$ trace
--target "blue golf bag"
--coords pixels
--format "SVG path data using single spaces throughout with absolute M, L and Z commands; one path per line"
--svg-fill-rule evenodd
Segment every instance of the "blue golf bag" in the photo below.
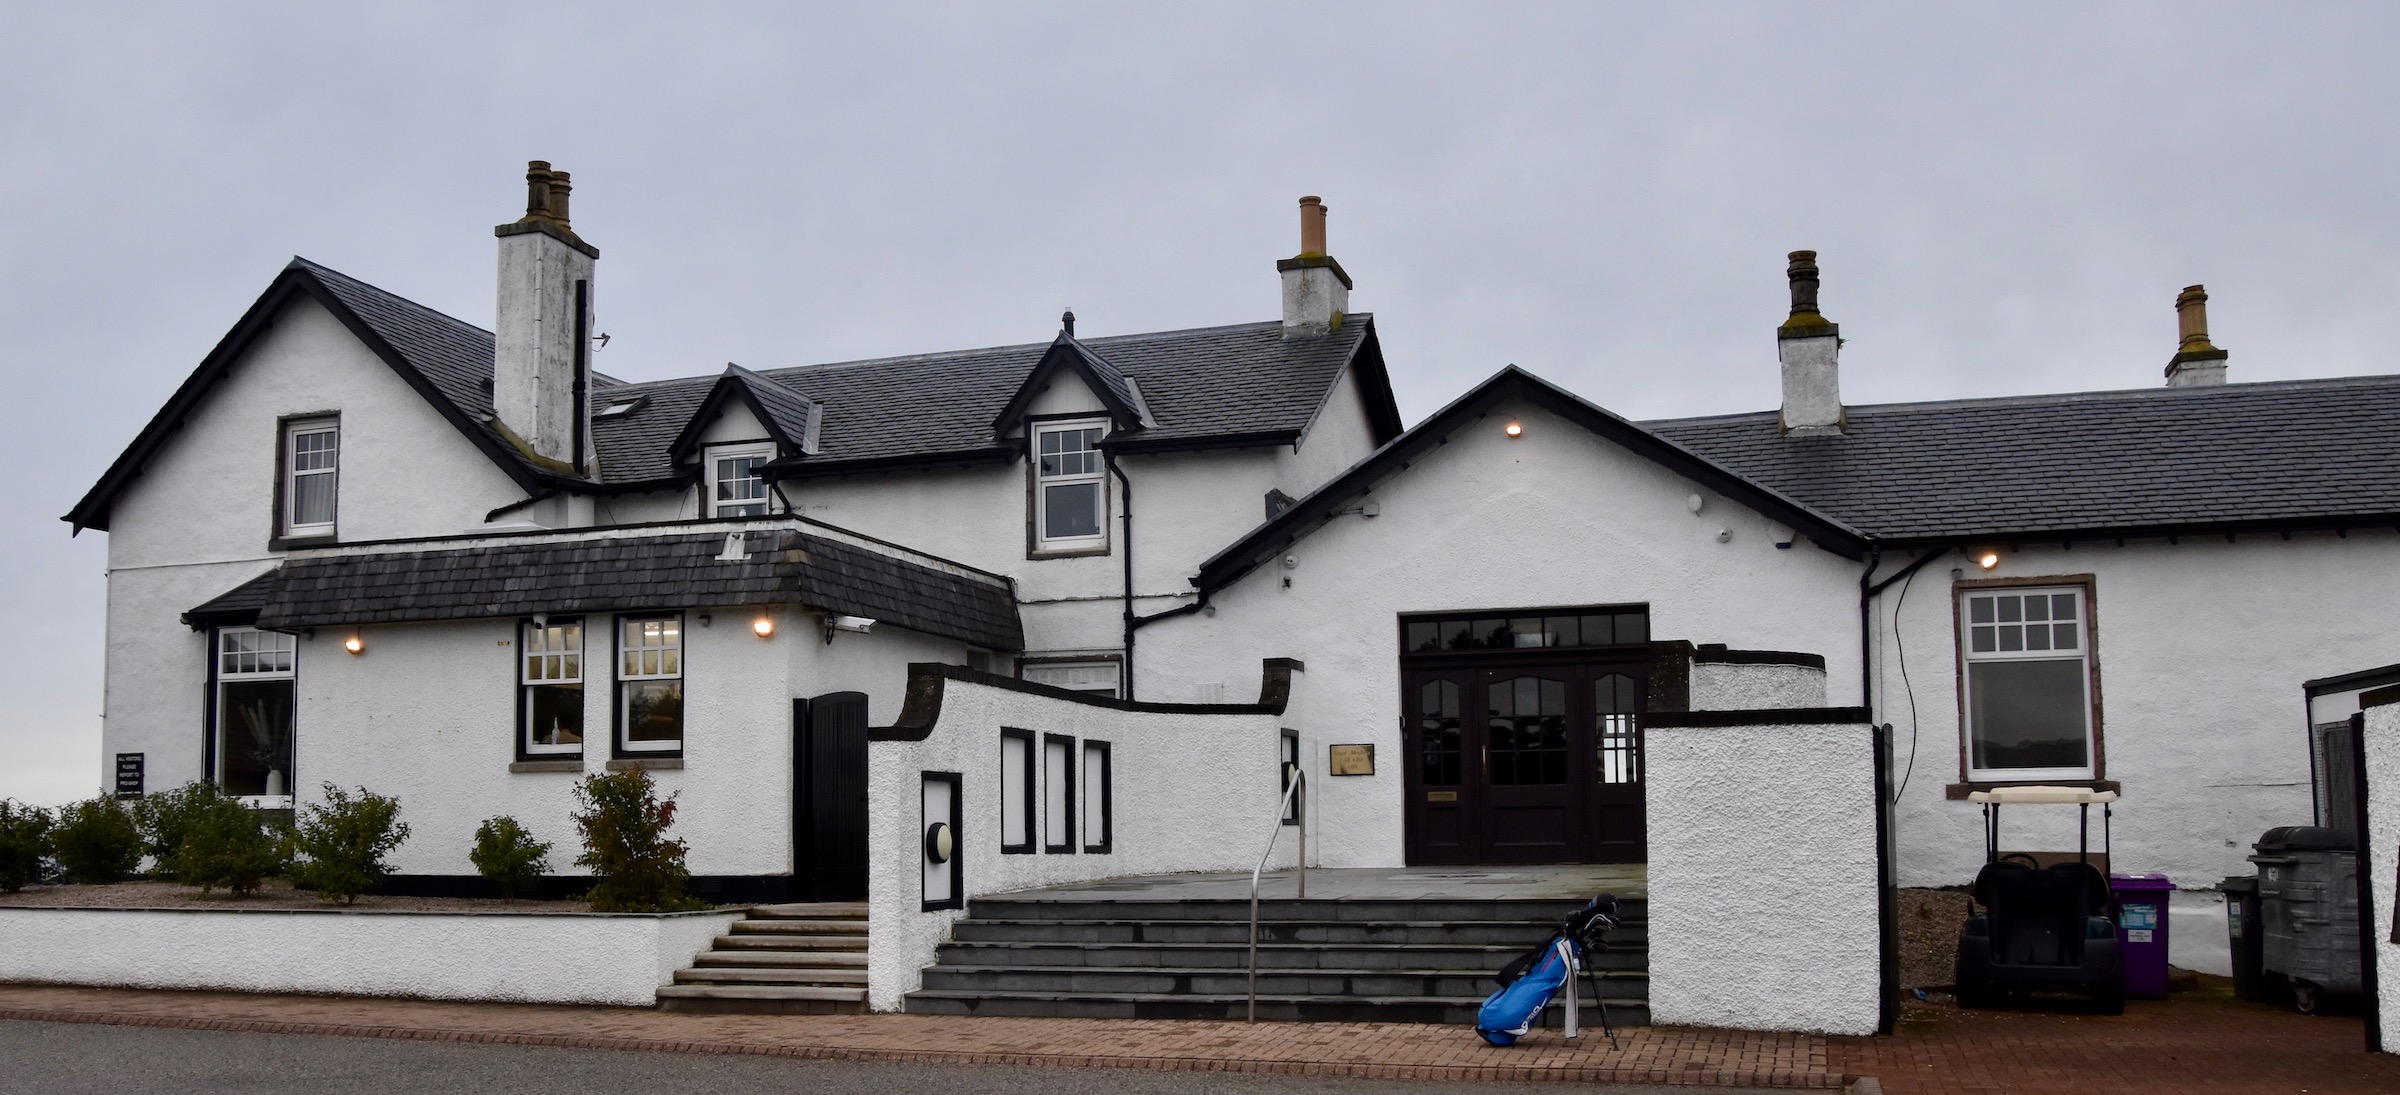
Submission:
M 1528 1033 L 1563 987 L 1566 991 L 1565 1038 L 1577 1038 L 1579 998 L 1573 981 L 1578 972 L 1592 972 L 1595 998 L 1600 1000 L 1602 1023 L 1614 1047 L 1616 1040 L 1596 973 L 1587 969 L 1588 954 L 1606 949 L 1605 932 L 1617 925 L 1614 895 L 1601 894 L 1549 936 L 1540 947 L 1511 962 L 1496 977 L 1503 987 L 1486 999 L 1479 1011 L 1476 1032 L 1492 1046 L 1507 1047 Z

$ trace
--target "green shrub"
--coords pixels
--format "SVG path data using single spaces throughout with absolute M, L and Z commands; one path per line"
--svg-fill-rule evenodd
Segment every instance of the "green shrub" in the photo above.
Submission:
M 176 789 L 151 794 L 137 801 L 132 811 L 142 838 L 142 851 L 152 859 L 151 873 L 157 877 L 172 879 L 178 878 L 175 859 L 198 815 L 216 806 L 219 800 L 231 801 L 216 784 L 196 780 Z
M 49 839 L 52 819 L 48 811 L 43 808 L 0 798 L 0 892 L 16 892 L 26 885 L 40 881 L 43 863 L 50 851 Z
M 499 888 L 504 899 L 513 900 L 519 887 L 531 883 L 549 870 L 548 857 L 552 844 L 535 840 L 513 816 L 499 816 L 487 820 L 478 827 L 470 859 L 481 874 Z
M 673 822 L 676 804 L 672 798 L 659 802 L 647 772 L 637 767 L 624 772 L 586 777 L 575 791 L 581 809 L 573 816 L 582 834 L 584 850 L 575 863 L 592 870 L 597 880 L 588 897 L 595 911 L 650 912 L 701 908 L 705 906 L 687 893 L 686 843 L 664 835 Z
M 169 811 L 181 841 L 165 859 L 169 877 L 182 884 L 198 887 L 204 894 L 221 885 L 236 895 L 254 893 L 265 879 L 286 872 L 290 861 L 290 835 L 287 824 L 271 819 L 211 784 L 195 783 L 176 792 L 182 799 Z
M 323 901 L 353 904 L 357 895 L 377 884 L 392 872 L 382 858 L 408 838 L 409 826 L 398 821 L 399 801 L 359 788 L 355 796 L 329 783 L 324 783 L 324 802 L 305 805 L 293 844 L 302 859 L 293 866 L 292 875 L 296 884 L 315 889 Z
M 143 842 L 132 811 L 113 795 L 103 795 L 61 808 L 52 836 L 53 854 L 68 883 L 107 884 L 122 881 L 137 871 L 143 852 Z

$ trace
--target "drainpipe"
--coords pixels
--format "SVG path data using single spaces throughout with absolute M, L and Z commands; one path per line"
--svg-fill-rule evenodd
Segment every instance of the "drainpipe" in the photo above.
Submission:
M 1122 556 L 1123 578 L 1122 594 L 1123 648 L 1122 678 L 1124 698 L 1129 702 L 1135 698 L 1134 674 L 1135 634 L 1138 627 L 1134 609 L 1133 510 L 1133 490 L 1129 479 L 1122 470 L 1113 452 L 1104 456 L 1108 469 L 1118 480 L 1121 488 Z

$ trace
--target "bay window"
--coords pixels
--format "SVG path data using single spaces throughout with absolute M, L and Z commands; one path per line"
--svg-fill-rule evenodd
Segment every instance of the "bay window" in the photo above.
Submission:
M 217 635 L 214 717 L 214 756 L 216 781 L 230 795 L 266 800 L 258 805 L 287 806 L 291 788 L 295 702 L 296 644 L 294 635 L 243 628 L 222 628 Z
M 621 617 L 618 622 L 618 717 L 621 731 L 616 747 L 621 754 L 675 754 L 683 750 L 683 699 L 682 620 L 680 615 Z
M 2096 721 L 2093 701 L 2089 586 L 1963 588 L 1959 612 L 1968 780 L 1977 781 L 2085 780 L 2098 778 Z

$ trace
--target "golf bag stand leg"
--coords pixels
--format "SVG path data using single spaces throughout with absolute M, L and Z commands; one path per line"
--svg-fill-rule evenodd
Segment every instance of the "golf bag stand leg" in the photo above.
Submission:
M 1585 973 L 1592 987 L 1600 1015 L 1604 1032 L 1610 1041 L 1612 1049 L 1621 1048 L 1609 1017 L 1607 1007 L 1603 993 L 1600 973 L 1597 968 L 1586 968 Z

